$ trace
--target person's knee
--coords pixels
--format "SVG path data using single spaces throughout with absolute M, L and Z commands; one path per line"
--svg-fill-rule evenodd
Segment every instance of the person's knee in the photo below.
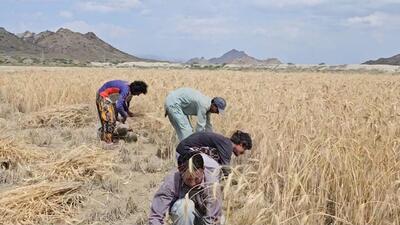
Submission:
M 189 221 L 193 222 L 195 217 L 195 206 L 193 201 L 192 200 L 182 199 L 178 199 L 174 204 L 171 209 L 171 215 L 174 222 L 182 221 L 188 221 L 190 225 L 190 223 Z
M 184 139 L 186 138 L 186 137 L 183 132 L 180 131 L 182 130 L 178 130 L 176 131 L 177 133 L 179 143 L 180 142 Z
M 194 203 L 192 200 L 188 199 L 178 199 L 174 204 L 172 208 L 172 211 L 180 212 L 189 211 L 194 211 L 195 208 Z
M 182 130 L 182 139 L 184 139 L 191 135 L 193 132 L 191 129 L 184 129 L 186 130 Z

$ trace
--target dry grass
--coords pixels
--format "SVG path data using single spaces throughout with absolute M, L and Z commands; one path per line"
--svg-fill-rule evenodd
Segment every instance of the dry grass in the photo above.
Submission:
M 92 112 L 89 111 L 90 107 L 85 104 L 81 104 L 82 105 L 61 106 L 50 108 L 33 113 L 30 114 L 21 119 L 20 123 L 24 129 L 28 128 L 59 127 L 69 127 L 76 128 L 83 127 L 92 122 L 95 117 Z
M 0 215 L 3 224 L 28 224 L 59 223 L 69 223 L 66 219 L 66 215 L 71 215 L 83 198 L 84 197 L 76 193 L 82 185 L 78 183 L 42 183 L 20 187 L 0 192 Z
M 249 159 L 237 160 L 243 166 L 236 171 L 225 190 L 225 214 L 230 224 L 358 224 L 400 224 L 399 172 L 400 128 L 400 77 L 381 74 L 377 76 L 353 73 L 291 73 L 223 71 L 177 70 L 95 69 L 86 68 L 55 69 L 27 68 L 14 73 L 2 71 L 0 78 L 0 98 L 11 109 L 17 109 L 25 118 L 52 107 L 61 108 L 84 104 L 90 105 L 89 112 L 96 116 L 94 102 L 96 89 L 107 79 L 145 80 L 149 85 L 148 95 L 133 98 L 131 110 L 146 116 L 135 118 L 133 122 L 139 132 L 145 129 L 148 134 L 142 133 L 150 142 L 160 146 L 160 155 L 173 158 L 171 151 L 174 139 L 171 127 L 163 116 L 163 101 L 168 92 L 178 87 L 187 86 L 196 88 L 211 96 L 219 95 L 226 98 L 229 103 L 225 117 L 213 116 L 212 120 L 217 131 L 228 135 L 236 129 L 242 129 L 253 134 L 255 143 Z M 83 172 L 60 162 L 60 164 L 52 163 L 53 168 L 68 176 L 55 176 L 56 180 L 70 179 L 75 176 L 81 176 Z M 59 116 L 56 112 L 53 117 Z
M 41 160 L 45 159 L 47 155 L 45 152 L 37 150 L 38 149 L 27 148 L 27 147 L 20 144 L 17 144 L 18 141 L 9 137 L 7 138 L 0 138 L 0 160 L 4 160 L 9 161 L 12 165 L 16 166 L 17 164 L 35 161 Z
M 104 151 L 94 146 L 89 147 L 83 146 L 74 149 L 66 150 L 58 150 L 58 152 L 30 147 L 21 142 L 16 145 L 15 140 L 0 139 L 0 161 L 1 165 L 0 170 L 0 216 L 2 219 L 2 224 L 57 224 L 76 223 L 78 221 L 72 217 L 85 198 L 81 189 L 82 186 L 91 186 L 95 185 L 109 191 L 118 191 L 114 182 L 119 182 L 118 178 L 113 174 L 114 160 L 116 153 Z M 1 185 L 5 183 L 7 188 L 2 190 Z
M 53 161 L 42 164 L 39 164 L 41 172 L 45 178 L 40 178 L 51 181 L 82 181 L 96 179 L 101 179 L 110 173 L 115 165 L 111 160 L 115 157 L 115 153 L 110 151 L 104 151 L 100 149 L 91 147 L 82 146 L 75 149 L 64 151 L 57 156 Z

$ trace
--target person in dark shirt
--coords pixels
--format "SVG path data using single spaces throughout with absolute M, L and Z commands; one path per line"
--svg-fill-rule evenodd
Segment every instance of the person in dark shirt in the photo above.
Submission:
M 252 140 L 249 134 L 238 130 L 229 138 L 228 138 L 220 134 L 211 132 L 200 132 L 194 133 L 181 141 L 178 145 L 176 149 L 177 157 L 186 153 L 194 151 L 198 151 L 204 153 L 208 155 L 214 159 L 221 165 L 229 165 L 231 160 L 232 153 L 238 156 L 244 154 L 245 150 L 250 150 L 252 147 Z

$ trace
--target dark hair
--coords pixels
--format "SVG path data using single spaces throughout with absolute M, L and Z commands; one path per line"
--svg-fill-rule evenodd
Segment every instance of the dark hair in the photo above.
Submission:
M 245 149 L 250 150 L 252 147 L 252 140 L 249 134 L 241 131 L 240 130 L 236 130 L 238 131 L 234 132 L 230 139 L 234 144 L 241 144 Z
M 148 85 L 143 81 L 135 81 L 130 84 L 130 89 L 131 93 L 141 93 L 145 94 L 147 93 L 147 89 Z
M 184 170 L 185 172 L 188 167 L 188 163 L 190 159 L 191 157 L 194 168 L 199 169 L 204 169 L 204 161 L 200 153 L 196 152 L 188 152 L 178 157 L 178 167 L 179 171 L 183 172 Z

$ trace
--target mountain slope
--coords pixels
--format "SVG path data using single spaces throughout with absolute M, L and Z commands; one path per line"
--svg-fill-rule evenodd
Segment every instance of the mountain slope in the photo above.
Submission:
M 117 49 L 100 39 L 95 34 L 91 32 L 84 34 L 78 32 L 74 32 L 68 29 L 61 28 L 55 32 L 49 31 L 45 31 L 37 34 L 27 31 L 19 35 L 19 37 L 7 31 L 3 28 L 0 28 L 0 54 L 7 56 L 38 58 L 49 60 L 73 60 L 85 63 L 95 61 L 109 62 L 148 61 L 128 54 Z
M 235 49 L 233 49 L 224 54 L 220 57 L 216 58 L 212 58 L 208 61 L 211 63 L 216 64 L 221 64 L 225 63 L 227 64 L 231 63 L 236 59 L 244 58 L 249 57 L 244 51 L 239 51 Z
M 85 34 L 78 33 L 67 29 L 61 28 L 57 32 L 44 35 L 35 40 L 35 44 L 48 50 L 50 56 L 55 57 L 60 57 L 72 59 L 76 59 L 80 61 L 117 61 L 115 60 L 124 61 L 137 61 L 140 59 L 138 57 L 132 56 L 119 50 L 115 48 L 98 38 L 95 34 L 90 32 Z
M 277 64 L 281 64 L 281 63 L 278 59 L 274 58 L 272 58 L 264 60 L 260 60 L 248 55 L 243 51 L 239 51 L 235 49 L 232 49 L 220 57 L 216 58 L 212 58 L 208 60 L 203 57 L 199 58 L 193 58 L 186 62 L 188 64 L 232 64 L 253 65 L 262 65 Z
M 43 49 L 42 48 L 31 43 L 27 42 L 15 35 L 7 31 L 3 28 L 0 28 L 0 54 L 11 56 L 16 56 L 18 55 L 26 57 L 29 56 L 35 56 L 40 55 Z
M 370 60 L 363 63 L 364 64 L 374 65 L 378 64 L 391 65 L 400 65 L 400 54 L 387 58 L 380 58 L 376 60 Z

